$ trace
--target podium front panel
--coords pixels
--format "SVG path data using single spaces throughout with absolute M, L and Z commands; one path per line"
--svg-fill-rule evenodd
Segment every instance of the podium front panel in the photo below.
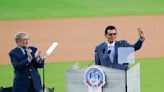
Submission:
M 140 86 L 140 64 L 139 63 L 137 64 L 131 68 L 127 71 L 127 83 L 128 85 L 127 84 L 128 88 L 127 91 L 130 92 L 140 92 L 141 91 Z
M 125 92 L 125 71 L 116 69 L 108 68 L 101 66 L 97 66 L 99 67 L 104 71 L 106 79 L 106 81 L 105 85 L 102 90 L 104 91 L 102 92 Z M 87 68 L 83 68 L 73 69 L 71 68 L 66 71 L 66 92 L 88 92 L 88 87 L 84 85 L 84 76 L 85 70 L 88 68 L 86 67 Z

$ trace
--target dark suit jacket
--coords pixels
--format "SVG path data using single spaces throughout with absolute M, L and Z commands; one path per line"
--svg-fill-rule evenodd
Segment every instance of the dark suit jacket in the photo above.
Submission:
M 139 39 L 134 45 L 131 45 L 125 40 L 116 41 L 115 46 L 115 53 L 113 63 L 111 62 L 109 57 L 108 52 L 107 43 L 105 42 L 102 43 L 97 46 L 96 45 L 95 54 L 95 64 L 97 65 L 101 65 L 106 67 L 110 67 L 118 69 L 124 70 L 128 69 L 128 64 L 118 64 L 118 47 L 134 47 L 135 51 L 140 49 L 142 45 L 143 41 L 144 40 Z
M 38 91 L 41 90 L 42 86 L 41 88 L 41 81 L 37 68 L 42 68 L 44 63 L 43 64 L 43 60 L 39 57 L 38 61 L 34 56 L 36 51 L 37 51 L 37 48 L 33 47 L 28 47 L 32 52 L 31 51 L 32 55 L 33 59 L 32 59 L 31 63 L 29 62 L 27 58 L 29 57 L 25 54 L 23 54 L 20 48 L 17 47 L 13 49 L 9 54 L 12 63 L 14 68 L 14 76 L 13 87 L 12 92 L 28 92 L 29 86 L 31 85 L 31 81 L 32 82 L 36 91 L 36 92 L 40 92 Z

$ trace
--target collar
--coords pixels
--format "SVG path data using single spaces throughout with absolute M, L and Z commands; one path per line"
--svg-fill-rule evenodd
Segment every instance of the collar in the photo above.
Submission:
M 108 47 L 115 47 L 115 45 L 116 41 L 112 42 L 114 43 L 108 43 L 110 42 L 106 41 Z

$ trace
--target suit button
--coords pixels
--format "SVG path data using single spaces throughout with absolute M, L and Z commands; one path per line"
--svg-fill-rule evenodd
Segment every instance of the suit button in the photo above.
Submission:
M 29 69 L 29 71 L 32 71 L 32 69 Z
M 28 79 L 31 79 L 31 76 L 28 76 Z

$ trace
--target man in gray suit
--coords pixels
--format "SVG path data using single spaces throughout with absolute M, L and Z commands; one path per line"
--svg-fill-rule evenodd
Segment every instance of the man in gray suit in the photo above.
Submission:
M 118 64 L 118 47 L 132 47 L 136 50 L 135 51 L 140 49 L 145 39 L 144 35 L 141 29 L 142 28 L 137 28 L 139 36 L 140 37 L 136 43 L 132 45 L 127 42 L 126 40 L 122 40 L 118 41 L 116 39 L 117 34 L 117 30 L 116 30 L 115 26 L 109 25 L 111 26 L 107 26 L 105 30 L 105 36 L 107 40 L 108 41 L 106 41 L 102 43 L 97 46 L 96 45 L 95 52 L 95 64 L 97 65 L 101 65 L 107 67 L 115 68 L 117 69 L 126 70 L 128 69 L 128 65 L 127 63 L 125 64 Z

